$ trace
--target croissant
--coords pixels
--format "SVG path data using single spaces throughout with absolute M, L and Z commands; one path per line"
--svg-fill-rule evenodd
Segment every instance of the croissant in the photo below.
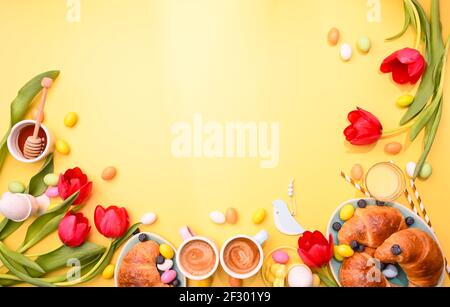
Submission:
M 375 250 L 367 248 L 364 253 L 356 253 L 351 257 L 344 260 L 340 270 L 340 282 L 343 287 L 390 287 L 390 284 L 382 273 L 377 265 L 378 261 L 374 259 L 374 254 Z
M 407 229 L 394 234 L 383 243 L 375 252 L 375 257 L 385 263 L 398 263 L 406 274 L 412 287 L 432 287 L 437 286 L 442 274 L 444 266 L 444 257 L 437 243 L 424 231 L 417 229 Z
M 352 241 L 357 241 L 358 243 L 371 248 L 376 248 L 379 246 L 394 233 L 407 228 L 407 226 L 401 213 L 398 209 L 387 206 L 370 206 L 364 209 L 360 208 L 356 209 L 354 216 L 343 225 L 338 235 L 338 239 L 341 244 L 346 244 L 350 245 Z
M 123 260 L 120 268 L 118 282 L 119 280 L 119 287 L 164 287 L 168 286 L 161 282 L 160 275 L 156 266 L 156 259 L 159 255 L 159 245 L 154 241 L 147 241 L 136 245 L 127 253 Z

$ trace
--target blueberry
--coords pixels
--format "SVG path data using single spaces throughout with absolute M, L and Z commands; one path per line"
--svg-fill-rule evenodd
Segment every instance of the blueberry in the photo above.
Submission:
M 366 200 L 362 199 L 358 201 L 357 204 L 359 208 L 363 208 L 362 209 L 367 207 L 367 204 Z
M 377 199 L 376 204 L 378 206 L 384 206 L 386 203 L 382 201 L 378 201 Z
M 142 233 L 141 233 L 138 238 L 140 242 L 145 242 L 149 240 L 148 236 L 146 234 Z
M 359 247 L 359 245 L 357 241 L 355 240 L 350 243 L 350 247 L 354 250 L 357 250 Z
M 164 257 L 160 255 L 160 256 L 157 257 L 156 262 L 158 264 L 163 264 L 165 262 L 165 258 Z
M 415 219 L 412 217 L 407 217 L 405 220 L 405 221 L 408 226 L 412 226 L 415 222 Z
M 356 251 L 360 253 L 363 253 L 365 250 L 365 246 L 361 244 L 360 244 L 357 249 Z
M 176 279 L 170 284 L 174 287 L 179 287 L 180 285 L 180 283 L 178 279 Z
M 338 231 L 342 228 L 342 226 L 339 222 L 335 222 L 332 226 L 333 230 Z
M 140 233 L 140 229 L 138 227 L 133 233 L 133 235 L 139 234 Z
M 401 247 L 398 245 L 394 245 L 391 247 L 391 251 L 393 255 L 397 256 L 401 254 L 402 252 Z

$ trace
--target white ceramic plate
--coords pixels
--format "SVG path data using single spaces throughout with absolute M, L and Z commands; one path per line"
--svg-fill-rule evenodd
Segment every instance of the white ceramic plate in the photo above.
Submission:
M 384 205 L 393 207 L 399 210 L 405 218 L 410 217 L 414 217 L 415 221 L 414 225 L 410 226 L 412 228 L 417 228 L 424 231 L 430 235 L 437 243 L 440 248 L 439 242 L 435 234 L 429 226 L 424 222 L 422 218 L 418 217 L 414 212 L 405 206 L 398 203 L 387 203 Z M 339 212 L 343 206 L 350 204 L 357 208 L 357 203 L 359 199 L 353 199 L 345 202 L 337 207 L 337 208 L 330 218 L 327 228 L 327 238 L 331 232 L 336 244 L 337 238 L 337 232 L 331 226 L 336 222 L 344 223 L 339 216 Z M 398 267 L 399 271 L 399 275 L 397 278 L 389 280 L 389 281 L 397 286 L 404 287 L 408 287 L 408 280 L 405 273 Z M 339 273 L 342 263 L 337 261 L 334 257 L 330 263 L 330 268 L 334 278 L 340 284 Z M 443 272 L 437 287 L 442 287 L 445 277 L 445 267 Z M 376 205 L 375 200 L 371 199 L 365 199 L 369 206 Z

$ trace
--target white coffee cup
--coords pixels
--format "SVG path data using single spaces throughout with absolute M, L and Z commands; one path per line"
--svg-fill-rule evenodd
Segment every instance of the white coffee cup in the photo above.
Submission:
M 21 131 L 25 128 L 29 126 L 34 126 L 36 122 L 33 120 L 25 120 L 20 122 L 13 126 L 7 140 L 7 146 L 9 151 L 13 158 L 20 162 L 27 163 L 34 163 L 42 160 L 46 158 L 53 150 L 53 138 L 51 134 L 45 125 L 41 124 L 41 128 L 45 133 L 47 142 L 46 146 L 43 151 L 39 156 L 34 159 L 27 159 L 22 152 L 19 147 L 18 141 Z
M 234 236 L 228 239 L 223 245 L 221 249 L 220 256 L 220 261 L 223 268 L 226 273 L 230 276 L 234 278 L 244 280 L 252 277 L 256 275 L 261 269 L 263 265 L 264 257 L 264 253 L 262 248 L 262 244 L 268 239 L 268 235 L 267 231 L 263 230 L 253 237 L 245 235 L 240 235 Z M 247 239 L 251 241 L 257 247 L 259 254 L 259 261 L 256 267 L 251 271 L 245 274 L 240 274 L 235 272 L 229 267 L 225 261 L 225 250 L 229 244 L 238 239 Z
M 216 244 L 211 240 L 205 237 L 200 236 L 196 236 L 188 226 L 184 226 L 180 231 L 180 233 L 184 241 L 179 247 L 176 256 L 176 261 L 179 269 L 183 274 L 186 277 L 191 280 L 197 280 L 195 281 L 205 280 L 212 276 L 217 271 L 219 264 L 219 252 Z M 212 269 L 208 273 L 201 275 L 194 275 L 189 273 L 183 266 L 181 259 L 181 255 L 183 250 L 187 245 L 194 241 L 200 241 L 205 243 L 211 247 L 213 251 L 215 259 L 214 260 L 214 265 Z

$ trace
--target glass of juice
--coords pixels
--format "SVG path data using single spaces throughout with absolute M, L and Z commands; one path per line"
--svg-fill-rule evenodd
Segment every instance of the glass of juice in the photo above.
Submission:
M 368 171 L 365 177 L 365 186 L 370 195 L 377 200 L 385 202 L 392 202 L 398 199 L 404 192 L 406 188 L 404 173 L 398 166 L 390 162 L 384 162 L 373 165 Z

